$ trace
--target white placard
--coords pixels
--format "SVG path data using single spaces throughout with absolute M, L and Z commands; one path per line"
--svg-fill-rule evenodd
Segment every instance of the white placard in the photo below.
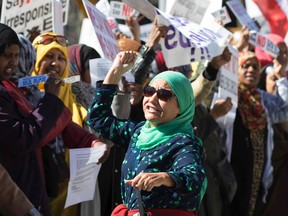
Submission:
M 113 62 L 113 61 L 117 54 L 120 50 L 117 42 L 108 22 L 106 17 L 92 4 L 86 0 L 82 0 L 89 18 L 91 21 L 93 26 L 98 40 L 104 55 L 107 59 Z
M 33 32 L 37 32 L 41 33 L 49 31 L 53 31 L 52 6 L 52 0 L 31 0 L 19 1 L 3 0 L 2 3 L 1 19 L 1 23 L 3 23 L 9 26 L 18 33 L 22 33 L 24 35 L 28 38 L 31 31 Z M 66 25 L 68 21 L 69 0 L 62 0 L 63 14 L 63 24 Z
M 144 0 L 122 0 L 123 2 L 127 4 L 131 7 L 135 9 L 143 15 L 152 21 L 153 21 L 156 15 L 156 7 L 149 2 L 150 1 Z
M 225 5 L 224 7 L 223 7 L 219 10 L 213 12 L 212 14 L 214 17 L 216 22 L 217 21 L 221 21 L 223 25 L 224 25 L 231 22 L 231 19 L 226 7 Z
M 238 105 L 238 50 L 232 46 L 228 46 L 231 54 L 231 58 L 230 62 L 224 65 L 220 68 L 220 79 L 219 81 L 220 83 L 218 91 L 218 98 L 220 98 L 224 99 L 228 97 L 230 97 L 234 106 L 237 107 Z
M 105 57 L 103 53 L 102 49 L 95 33 L 95 31 L 91 21 L 87 18 L 84 18 L 82 22 L 80 34 L 79 40 L 79 44 L 85 44 L 95 49 L 99 54 L 103 59 Z
M 140 40 L 144 41 L 146 42 L 148 38 L 150 33 L 153 26 L 153 23 L 149 23 L 149 24 L 140 25 Z M 127 25 L 122 24 L 118 24 L 118 26 L 121 32 L 122 32 L 129 37 L 132 37 L 132 34 L 130 30 Z
M 160 42 L 167 67 L 170 68 L 175 67 L 181 65 L 188 64 L 194 61 L 202 61 L 206 59 L 210 59 L 222 53 L 225 47 L 229 42 L 232 36 L 232 33 L 216 23 L 212 26 L 203 27 L 184 18 L 174 17 L 164 13 L 158 10 L 159 15 L 158 18 L 159 23 L 169 26 L 169 30 L 165 39 L 160 41 Z M 181 56 L 181 58 L 175 58 L 175 56 Z
M 110 9 L 109 16 L 113 17 L 117 19 L 121 19 L 126 20 L 127 18 L 136 14 L 139 14 L 135 9 L 126 4 L 122 2 L 115 1 L 111 1 L 110 4 Z
M 245 25 L 249 28 L 247 29 L 253 30 L 259 32 L 259 29 L 256 24 L 253 20 L 248 14 L 246 10 L 242 4 L 239 0 L 231 0 L 233 1 L 228 1 L 226 2 L 229 7 L 233 13 L 242 25 Z
M 165 12 L 173 16 L 182 17 L 194 22 L 195 23 L 200 24 L 207 9 L 210 3 L 210 0 L 187 0 L 183 1 L 179 0 L 180 1 L 174 1 L 174 2 L 170 8 L 169 6 L 170 10 Z
M 53 26 L 53 32 L 58 34 L 60 35 L 64 35 L 64 30 L 63 19 L 62 2 L 59 0 L 52 0 L 52 6 L 53 14 L 52 12 Z
M 270 40 L 264 35 L 260 33 L 254 31 L 250 31 L 249 34 L 249 43 L 253 45 L 258 47 L 269 54 L 270 55 L 275 58 L 277 57 L 279 52 L 279 48 Z
M 67 196 L 64 208 L 66 208 L 72 205 L 85 201 L 92 200 L 94 197 L 95 188 L 97 179 L 101 165 L 96 164 L 101 156 L 103 155 L 105 150 L 105 145 L 97 147 L 89 148 L 70 149 L 70 180 L 69 180 Z
M 107 17 L 109 16 L 110 6 L 109 2 L 107 1 L 109 0 L 101 0 L 96 3 L 96 8 Z

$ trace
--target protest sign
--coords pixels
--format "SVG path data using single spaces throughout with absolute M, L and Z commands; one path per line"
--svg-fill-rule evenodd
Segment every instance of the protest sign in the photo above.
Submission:
M 25 0 L 19 1 L 3 0 L 2 3 L 1 19 L 1 23 L 3 23 L 9 26 L 18 33 L 22 33 L 24 35 L 29 38 L 30 33 L 34 32 L 43 33 L 41 32 L 53 31 L 52 6 L 52 0 Z M 68 21 L 69 0 L 62 0 L 63 16 L 63 24 L 66 25 Z
M 231 56 L 231 60 L 220 68 L 220 72 L 219 83 L 218 91 L 217 95 L 215 92 L 213 100 L 211 104 L 211 110 L 215 104 L 217 100 L 222 99 L 231 98 L 231 99 L 233 106 L 231 110 L 224 116 L 221 117 L 217 119 L 217 123 L 218 123 L 220 127 L 225 127 L 233 125 L 235 119 L 236 113 L 236 109 L 238 105 L 238 50 L 235 48 L 229 45 L 228 48 L 232 55 Z
M 53 27 L 53 32 L 58 34 L 60 35 L 64 35 L 64 30 L 62 14 L 63 14 L 62 9 L 62 4 L 60 0 L 52 0 L 52 5 L 53 13 L 52 11 Z
M 88 1 L 86 0 L 82 0 L 83 3 L 89 18 L 91 20 L 93 27 L 104 56 L 109 60 L 112 61 L 114 60 L 117 54 L 120 50 L 117 42 L 108 22 L 106 17 L 92 4 Z
M 101 0 L 97 2 L 95 6 L 96 6 L 97 9 L 107 17 L 109 16 L 110 6 L 109 2 L 107 1 L 109 0 Z
M 140 14 L 135 9 L 122 2 L 111 1 L 110 4 L 110 9 L 109 16 L 113 17 L 117 19 L 121 19 L 126 20 L 128 17 L 133 16 L 137 16 Z
M 238 50 L 234 48 L 231 46 L 229 46 L 229 50 L 232 55 L 231 56 L 231 60 L 220 68 L 220 76 L 219 83 L 218 98 L 225 98 L 230 97 L 234 106 L 237 107 L 238 103 Z
M 231 22 L 231 19 L 226 7 L 225 6 L 219 10 L 213 12 L 212 14 L 214 17 L 216 21 L 221 21 L 222 23 L 222 25 L 224 25 Z
M 167 11 L 165 12 L 173 16 L 182 17 L 194 22 L 195 23 L 200 24 L 203 17 L 210 3 L 210 0 L 177 0 L 179 1 L 174 1 L 171 5 L 170 9 Z
M 153 23 L 148 23 L 150 24 L 146 24 L 140 25 L 140 40 L 141 40 L 146 42 L 153 26 Z M 123 24 L 119 24 L 118 26 L 121 32 L 122 32 L 129 37 L 132 37 L 132 34 L 128 26 Z
M 233 1 L 228 1 L 226 2 L 229 7 L 233 13 L 242 25 L 246 25 L 247 26 L 249 30 L 253 30 L 259 32 L 259 29 L 255 22 L 248 14 L 246 10 L 242 4 L 239 0 L 231 0 Z
M 152 21 L 153 21 L 156 15 L 156 7 L 149 2 L 150 1 L 144 0 L 122 0 L 123 2 L 127 4 L 131 7 L 135 9 L 143 15 Z
M 260 33 L 254 31 L 250 31 L 249 38 L 249 43 L 253 45 L 258 47 L 269 54 L 270 55 L 275 58 L 277 57 L 279 52 L 279 48 L 270 40 L 265 36 Z
M 174 17 L 163 12 L 157 9 L 158 15 L 158 20 L 160 24 L 167 25 L 169 29 L 164 41 L 160 41 L 162 49 L 166 64 L 168 68 L 176 67 L 181 65 L 188 64 L 194 61 L 202 61 L 206 59 L 210 59 L 222 53 L 225 47 L 229 42 L 232 36 L 232 33 L 216 23 L 212 26 L 203 27 L 184 18 Z M 181 58 L 175 58 L 175 56 L 181 56 Z

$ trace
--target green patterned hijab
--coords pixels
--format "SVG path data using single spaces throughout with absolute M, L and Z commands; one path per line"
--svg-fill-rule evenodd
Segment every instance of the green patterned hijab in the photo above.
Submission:
M 157 79 L 162 79 L 166 81 L 173 91 L 177 98 L 180 111 L 180 115 L 179 115 L 174 119 L 166 123 L 159 125 L 155 127 L 151 128 L 151 123 L 148 121 L 146 121 L 140 132 L 136 145 L 139 149 L 144 150 L 151 149 L 170 139 L 178 134 L 186 134 L 192 137 L 194 136 L 193 128 L 191 124 L 194 116 L 195 104 L 193 92 L 190 81 L 182 74 L 178 72 L 171 71 L 167 71 L 159 74 L 152 79 L 150 83 L 151 84 Z

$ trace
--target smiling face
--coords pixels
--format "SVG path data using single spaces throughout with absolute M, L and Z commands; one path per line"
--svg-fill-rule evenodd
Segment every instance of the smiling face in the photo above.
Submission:
M 180 112 L 178 104 L 177 99 L 176 97 L 172 97 L 169 101 L 165 101 L 161 100 L 157 97 L 157 93 L 154 93 L 151 97 L 147 97 L 145 96 L 143 100 L 143 108 L 146 120 L 150 121 L 151 123 L 151 127 L 155 127 L 157 126 L 168 122 L 175 118 Z M 153 81 L 153 83 L 149 85 L 153 87 L 157 90 L 161 89 L 165 89 L 171 91 L 172 91 L 170 87 L 166 81 L 162 79 L 157 79 Z
M 260 70 L 260 66 L 256 57 L 252 57 L 252 58 L 247 59 L 243 65 L 241 66 L 239 66 L 238 75 L 238 82 L 248 88 L 252 88 L 256 86 L 257 86 L 259 80 Z
M 53 48 L 45 55 L 41 61 L 39 67 L 40 65 L 39 75 L 48 75 L 57 77 L 61 77 L 63 74 L 65 70 L 67 63 L 65 56 L 59 49 Z
M 12 44 L 6 49 L 2 55 L 0 55 L 0 79 L 1 81 L 8 80 L 10 79 L 13 73 L 14 69 L 18 66 L 19 60 L 20 47 L 18 45 L 14 44 Z

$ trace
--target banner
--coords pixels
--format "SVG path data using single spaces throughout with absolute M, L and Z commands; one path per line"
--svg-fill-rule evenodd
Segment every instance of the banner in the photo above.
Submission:
M 120 50 L 117 42 L 108 22 L 106 17 L 92 4 L 86 0 L 82 0 L 83 4 L 84 5 L 89 18 L 93 24 L 94 30 L 101 48 L 104 55 L 107 59 L 113 62 L 117 54 Z
M 268 22 L 272 33 L 278 34 L 284 38 L 286 34 L 288 31 L 288 4 L 287 0 L 253 0 L 259 8 L 265 18 Z
M 3 0 L 2 3 L 1 19 L 1 23 L 5 24 L 12 28 L 15 32 L 20 33 L 24 35 L 29 39 L 30 33 L 36 32 L 41 33 L 49 31 L 53 31 L 52 6 L 52 0 L 25 0 L 19 1 Z M 63 24 L 66 25 L 68 21 L 69 0 L 62 0 L 63 18 Z
M 222 53 L 224 49 L 229 43 L 232 36 L 232 33 L 216 23 L 212 26 L 203 27 L 184 18 L 176 17 L 171 16 L 157 9 L 158 15 L 158 20 L 160 24 L 163 24 L 169 27 L 169 29 L 165 39 L 160 41 L 162 49 L 166 64 L 168 68 L 176 67 L 182 65 L 189 64 L 195 61 L 202 61 L 206 59 L 210 59 Z M 175 58 L 175 56 L 179 57 L 181 58 Z

